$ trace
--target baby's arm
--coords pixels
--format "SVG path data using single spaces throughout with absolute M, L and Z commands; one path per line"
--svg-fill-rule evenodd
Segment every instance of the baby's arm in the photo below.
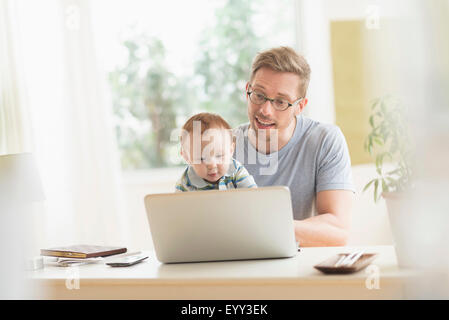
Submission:
M 186 186 L 184 182 L 184 175 L 183 177 L 179 179 L 176 183 L 175 188 L 175 193 L 178 192 L 185 192 L 189 191 Z
M 175 189 L 175 193 L 184 192 L 188 191 L 189 190 L 185 190 L 182 186 L 176 185 Z

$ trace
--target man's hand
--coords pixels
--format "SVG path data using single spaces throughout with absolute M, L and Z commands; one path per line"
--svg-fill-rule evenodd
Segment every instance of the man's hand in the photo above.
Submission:
M 330 190 L 328 191 L 322 191 L 317 194 L 316 201 L 316 205 L 317 215 L 301 221 L 295 220 L 295 236 L 301 247 L 314 246 L 344 246 L 348 239 L 351 220 L 351 212 L 354 199 L 354 195 L 352 191 L 344 190 Z

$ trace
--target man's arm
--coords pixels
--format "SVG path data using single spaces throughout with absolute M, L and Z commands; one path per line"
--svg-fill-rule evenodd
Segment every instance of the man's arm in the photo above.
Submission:
M 344 246 L 348 240 L 351 218 L 351 212 L 354 199 L 354 195 L 352 191 L 344 190 L 330 190 L 317 192 L 316 203 L 316 208 L 318 215 L 299 221 L 295 219 L 295 236 L 301 247 L 314 246 Z

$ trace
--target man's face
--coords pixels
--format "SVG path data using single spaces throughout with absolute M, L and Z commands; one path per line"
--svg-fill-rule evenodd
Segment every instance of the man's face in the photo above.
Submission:
M 247 95 L 248 109 L 248 115 L 251 128 L 255 130 L 256 135 L 258 136 L 258 130 L 266 130 L 265 135 L 266 139 L 269 139 L 271 130 L 277 130 L 278 137 L 281 137 L 288 132 L 293 132 L 295 125 L 295 116 L 299 114 L 305 105 L 302 101 L 298 104 L 283 111 L 280 111 L 274 108 L 270 101 L 267 101 L 261 105 L 253 104 Z M 267 97 L 272 99 L 277 98 L 286 99 L 291 103 L 295 101 L 299 98 L 298 91 L 301 81 L 300 77 L 294 73 L 284 72 L 278 72 L 268 68 L 261 68 L 256 73 L 253 79 L 248 85 L 250 85 L 250 91 L 255 90 L 262 93 Z

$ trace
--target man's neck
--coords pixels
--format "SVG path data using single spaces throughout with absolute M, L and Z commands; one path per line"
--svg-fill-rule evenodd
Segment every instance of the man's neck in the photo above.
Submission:
M 278 151 L 284 147 L 288 143 L 292 137 L 295 131 L 297 121 L 296 116 L 293 121 L 290 123 L 289 127 L 281 132 L 277 131 L 277 134 L 271 134 L 267 133 L 265 136 L 260 133 L 257 135 L 253 128 L 249 127 L 248 132 L 248 138 L 250 142 L 257 151 L 263 154 L 269 154 Z M 275 139 L 272 143 L 271 140 L 277 138 L 277 145 Z

